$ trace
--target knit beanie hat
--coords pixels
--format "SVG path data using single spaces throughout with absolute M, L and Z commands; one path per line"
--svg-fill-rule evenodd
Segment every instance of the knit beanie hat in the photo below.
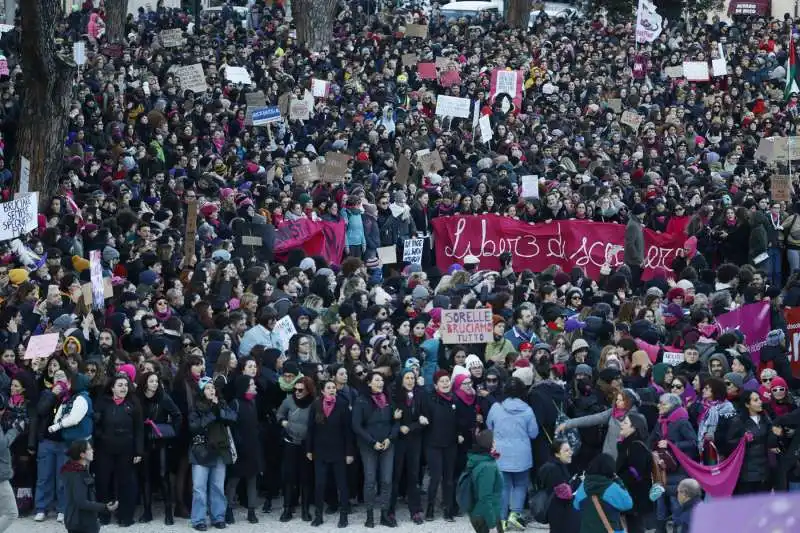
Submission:
M 465 366 L 469 371 L 474 367 L 483 367 L 483 364 L 478 356 L 474 354 L 467 355 L 465 362 Z
M 29 278 L 29 274 L 26 269 L 19 268 L 9 270 L 8 274 L 9 280 L 12 285 L 19 285 L 28 280 Z
M 592 368 L 588 365 L 584 363 L 580 364 L 578 364 L 575 369 L 575 375 L 583 374 L 589 376 L 590 378 L 593 374 Z
M 460 375 L 464 375 L 468 376 L 470 375 L 468 370 L 463 366 L 459 365 L 455 365 L 452 371 L 451 380 L 455 381 L 456 378 Z
M 534 377 L 533 370 L 529 365 L 528 367 L 524 367 L 518 368 L 513 372 L 512 377 L 515 377 L 519 379 L 528 387 L 532 386 Z
M 439 383 L 437 382 L 443 377 L 448 377 L 451 375 L 444 369 L 440 369 L 435 372 L 433 384 L 435 385 Z
M 724 375 L 725 380 L 731 383 L 739 389 L 742 390 L 744 385 L 744 381 L 743 377 L 739 374 L 734 372 L 730 372 Z

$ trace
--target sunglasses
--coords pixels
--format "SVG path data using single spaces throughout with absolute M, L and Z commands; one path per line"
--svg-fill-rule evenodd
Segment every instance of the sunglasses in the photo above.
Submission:
M 498 379 L 492 378 L 487 378 L 486 381 L 488 383 L 497 383 L 498 381 Z
M 763 378 L 762 381 L 762 383 L 765 383 L 770 382 L 774 379 L 772 378 Z
M 302 388 L 295 388 L 294 391 L 296 393 L 301 393 L 305 392 L 305 389 L 301 387 Z
M 682 384 L 678 383 L 674 384 L 672 384 L 671 387 L 673 390 L 676 389 L 683 389 L 684 387 Z
M 362 376 L 366 376 L 367 374 L 367 372 L 365 371 L 359 371 L 361 372 L 356 372 L 356 375 L 360 377 Z
M 733 386 L 733 384 L 731 382 L 727 381 L 725 383 L 726 388 L 727 387 Z
M 785 392 L 787 388 L 779 386 L 771 389 L 772 392 Z

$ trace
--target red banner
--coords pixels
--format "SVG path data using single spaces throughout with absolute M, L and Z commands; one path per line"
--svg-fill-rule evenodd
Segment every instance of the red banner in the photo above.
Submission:
M 331 264 L 339 265 L 343 255 L 345 244 L 345 221 L 334 222 L 322 221 L 316 222 L 306 219 L 302 219 L 290 222 L 284 222 L 275 232 L 274 254 L 279 260 L 283 260 L 291 249 L 301 247 L 308 256 L 318 255 L 323 257 Z
M 790 356 L 791 367 L 794 375 L 800 375 L 800 307 L 785 307 L 784 312 L 785 319 L 787 326 L 787 337 L 786 341 Z
M 514 271 L 531 270 L 539 273 L 553 263 L 568 271 L 577 266 L 583 268 L 587 275 L 596 279 L 602 266 L 607 260 L 612 267 L 622 264 L 623 260 L 625 225 L 584 221 L 554 221 L 550 223 L 528 223 L 497 215 L 457 216 L 435 218 L 433 222 L 437 265 L 443 270 L 453 263 L 463 263 L 463 258 L 471 254 L 479 258 L 481 268 L 497 270 L 499 266 L 499 255 L 504 252 L 512 252 Z M 655 268 L 662 267 L 671 272 L 671 264 L 685 241 L 685 237 L 658 233 L 645 228 L 645 266 L 643 280 L 651 279 Z

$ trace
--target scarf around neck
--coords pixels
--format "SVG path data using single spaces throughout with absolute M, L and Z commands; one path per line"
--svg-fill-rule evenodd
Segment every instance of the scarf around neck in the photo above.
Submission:
M 680 420 L 688 420 L 689 418 L 688 413 L 684 407 L 677 407 L 666 416 L 659 416 L 659 422 L 661 429 L 661 435 L 662 439 L 668 440 L 667 438 L 669 425 Z
M 388 406 L 388 402 L 387 398 L 385 394 L 381 392 L 381 393 L 371 393 L 372 400 L 375 405 L 378 409 L 382 409 Z
M 475 392 L 469 393 L 463 390 L 459 387 L 455 392 L 455 395 L 463 402 L 467 405 L 472 406 L 475 402 L 476 396 Z
M 337 395 L 331 396 L 323 396 L 322 401 L 322 406 L 323 412 L 326 418 L 328 418 L 334 409 L 337 401 Z
M 283 375 L 278 378 L 278 382 L 280 389 L 284 392 L 293 392 L 294 385 L 304 376 L 300 373 L 292 380 L 286 380 Z

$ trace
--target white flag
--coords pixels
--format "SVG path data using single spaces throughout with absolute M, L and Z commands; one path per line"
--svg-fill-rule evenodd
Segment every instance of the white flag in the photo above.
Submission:
M 656 7 L 648 0 L 639 0 L 637 12 L 636 35 L 636 39 L 638 43 L 652 42 L 658 38 L 662 31 L 663 19 L 656 11 Z

